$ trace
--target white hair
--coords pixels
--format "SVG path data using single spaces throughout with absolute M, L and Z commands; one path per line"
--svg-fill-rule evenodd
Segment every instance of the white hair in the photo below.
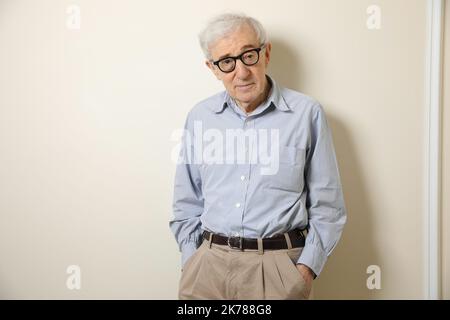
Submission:
M 213 43 L 238 29 L 242 25 L 246 24 L 253 28 L 256 34 L 259 44 L 266 44 L 268 40 L 267 34 L 261 23 L 257 20 L 244 14 L 228 13 L 221 14 L 211 19 L 199 35 L 199 42 L 205 56 L 208 60 L 213 60 L 210 51 L 210 47 Z

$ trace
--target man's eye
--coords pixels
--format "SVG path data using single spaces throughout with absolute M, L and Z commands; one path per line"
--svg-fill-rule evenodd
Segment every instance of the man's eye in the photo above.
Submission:
M 227 64 L 231 64 L 233 60 L 231 59 L 225 59 L 224 61 L 223 59 L 221 63 L 225 65 Z

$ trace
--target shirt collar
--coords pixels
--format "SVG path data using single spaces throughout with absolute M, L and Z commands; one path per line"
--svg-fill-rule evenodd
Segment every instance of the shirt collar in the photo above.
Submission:
M 267 75 L 266 76 L 267 78 L 272 84 L 271 92 L 266 102 L 269 105 L 273 105 L 281 111 L 289 111 L 290 109 L 286 102 L 281 93 L 281 89 L 273 79 Z M 223 98 L 220 103 L 215 104 L 211 105 L 211 109 L 216 113 L 220 113 L 227 107 L 231 100 L 231 96 L 225 91 L 223 95 Z

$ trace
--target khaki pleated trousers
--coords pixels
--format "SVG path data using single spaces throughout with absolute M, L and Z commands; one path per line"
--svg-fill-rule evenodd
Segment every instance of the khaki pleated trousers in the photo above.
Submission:
M 202 244 L 186 262 L 182 272 L 179 287 L 179 299 L 237 299 L 241 300 L 266 299 L 312 299 L 312 293 L 306 296 L 308 291 L 305 285 L 305 281 L 295 265 L 303 248 L 295 248 L 276 250 L 263 250 L 260 245 L 258 250 L 245 250 L 233 249 L 225 245 L 220 245 L 204 240 Z

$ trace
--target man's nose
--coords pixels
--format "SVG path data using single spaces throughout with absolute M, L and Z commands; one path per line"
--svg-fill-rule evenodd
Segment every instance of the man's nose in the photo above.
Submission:
M 236 62 L 235 70 L 238 77 L 243 79 L 247 77 L 250 73 L 249 67 L 245 65 L 242 61 L 238 59 Z

